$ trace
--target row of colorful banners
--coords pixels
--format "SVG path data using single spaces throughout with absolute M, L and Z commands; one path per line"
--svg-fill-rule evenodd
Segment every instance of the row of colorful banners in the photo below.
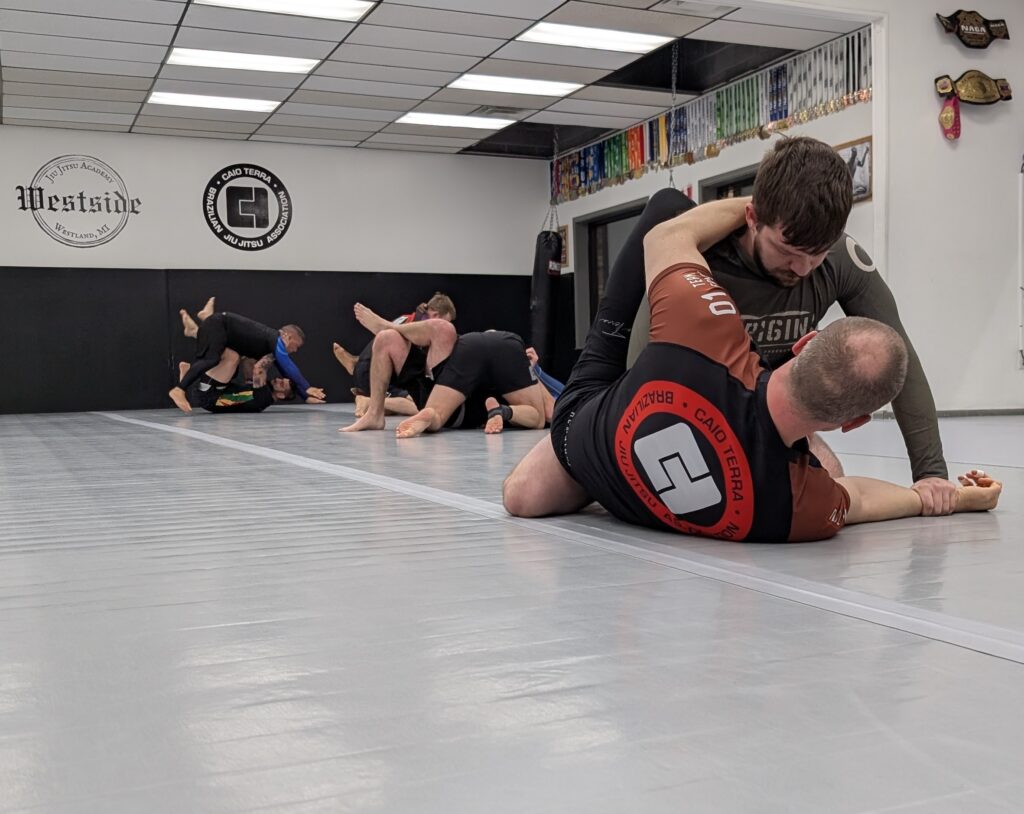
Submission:
M 871 39 L 869 27 L 821 46 L 752 76 L 706 94 L 660 116 L 558 157 L 551 164 L 551 202 L 556 205 L 645 174 L 648 170 L 693 163 L 717 156 L 724 147 L 755 137 L 768 138 L 771 134 L 871 99 Z

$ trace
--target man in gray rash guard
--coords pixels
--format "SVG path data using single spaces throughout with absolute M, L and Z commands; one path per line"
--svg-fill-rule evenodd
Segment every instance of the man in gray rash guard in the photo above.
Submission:
M 792 347 L 801 337 L 814 330 L 834 302 L 848 315 L 872 318 L 894 328 L 905 341 L 909 356 L 905 386 L 892 405 L 910 457 L 915 490 L 921 496 L 925 515 L 944 515 L 954 511 L 958 487 L 948 480 L 933 397 L 921 364 L 900 319 L 895 300 L 869 255 L 849 236 L 844 234 L 830 247 L 809 246 L 804 242 L 803 227 L 820 207 L 792 179 L 799 168 L 820 163 L 823 167 L 835 160 L 833 148 L 816 140 L 802 137 L 781 139 L 765 156 L 758 169 L 751 203 L 747 204 L 744 223 L 737 223 L 737 231 L 704 253 L 715 281 L 736 301 L 749 334 L 766 365 L 775 369 L 792 357 Z M 631 362 L 647 342 L 649 313 L 646 304 L 640 308 L 630 351 Z M 843 474 L 838 460 L 820 437 L 814 436 L 811 449 L 835 478 Z

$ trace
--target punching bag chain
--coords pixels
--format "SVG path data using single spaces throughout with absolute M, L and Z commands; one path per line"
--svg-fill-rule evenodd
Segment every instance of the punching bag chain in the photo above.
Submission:
M 672 46 L 671 71 L 671 103 L 668 121 L 669 128 L 668 137 L 669 187 L 675 189 L 674 174 L 674 136 L 676 128 L 674 124 L 675 120 L 676 94 L 677 88 L 678 56 L 679 43 L 677 39 Z

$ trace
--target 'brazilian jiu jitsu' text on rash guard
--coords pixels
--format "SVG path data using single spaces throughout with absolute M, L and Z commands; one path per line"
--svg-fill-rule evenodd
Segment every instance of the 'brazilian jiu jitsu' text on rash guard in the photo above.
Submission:
M 772 542 L 819 540 L 833 536 L 844 524 L 850 501 L 847 491 L 829 476 L 809 450 L 805 438 L 788 448 L 779 436 L 766 405 L 766 388 L 771 374 L 753 349 L 735 304 L 702 266 L 687 263 L 666 268 L 650 287 L 651 341 L 631 368 L 613 384 L 574 394 L 572 380 L 557 404 L 551 442 L 566 471 L 614 516 L 629 523 L 729 540 Z

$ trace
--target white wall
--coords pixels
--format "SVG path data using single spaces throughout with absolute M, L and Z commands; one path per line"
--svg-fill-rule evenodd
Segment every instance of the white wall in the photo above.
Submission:
M 530 275 L 532 268 L 534 241 L 545 210 L 548 165 L 540 161 L 360 149 L 336 148 L 1 126 L 0 131 L 0 187 L 6 197 L 3 266 L 337 270 Z M 68 247 L 52 239 L 37 226 L 30 212 L 19 211 L 15 186 L 28 185 L 38 169 L 56 156 L 82 153 L 106 162 L 122 176 L 131 196 L 142 199 L 141 210 L 112 242 L 90 248 Z M 275 173 L 288 188 L 295 213 L 290 228 L 278 244 L 261 251 L 242 251 L 217 240 L 204 220 L 202 200 L 206 184 L 219 169 L 240 162 L 251 162 Z

